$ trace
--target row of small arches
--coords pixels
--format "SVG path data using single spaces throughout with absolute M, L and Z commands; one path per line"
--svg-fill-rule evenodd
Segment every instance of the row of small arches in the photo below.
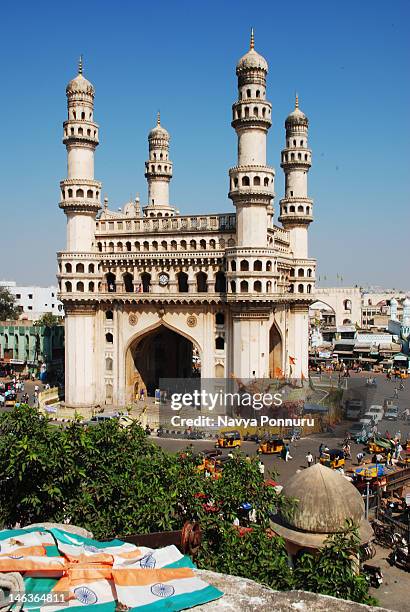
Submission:
M 126 293 L 149 293 L 151 289 L 152 278 L 149 273 L 144 272 L 140 276 L 139 282 L 135 283 L 132 273 L 125 273 L 122 277 L 123 286 Z M 208 293 L 208 275 L 202 271 L 195 274 L 196 292 L 201 293 Z M 176 274 L 177 286 L 178 293 L 185 293 L 189 292 L 188 274 L 182 271 Z M 214 285 L 214 291 L 218 293 L 222 293 L 226 292 L 226 282 L 225 275 L 221 270 L 215 274 Z M 112 273 L 107 273 L 105 277 L 107 289 L 108 292 L 113 293 L 117 291 L 117 281 L 116 276 Z
M 244 186 L 250 186 L 251 184 L 251 178 L 246 175 L 242 177 L 241 181 L 241 185 Z M 261 177 L 257 176 L 254 176 L 252 181 L 254 186 L 262 186 Z M 263 182 L 263 186 L 265 187 L 269 187 L 269 183 L 274 181 L 272 179 L 270 180 L 268 177 L 264 177 Z M 233 180 L 233 186 L 238 188 L 239 184 L 239 180 L 236 176 Z
M 167 160 L 168 159 L 168 155 L 167 153 L 163 153 L 161 152 L 158 157 L 161 161 L 163 159 Z M 157 154 L 156 152 L 152 152 L 151 157 L 151 159 L 157 160 Z
M 70 127 L 70 135 L 73 136 L 77 135 L 80 136 L 84 136 L 85 134 L 89 137 L 92 137 L 90 136 L 96 137 L 97 132 L 95 131 L 97 130 L 93 130 L 93 134 L 92 135 L 92 130 L 89 128 L 87 128 L 86 133 L 83 127 L 77 127 L 77 129 L 76 130 L 74 126 Z M 66 127 L 64 131 L 65 136 L 68 136 L 68 130 Z
M 238 285 L 240 293 L 249 293 L 251 287 L 253 287 L 253 292 L 262 293 L 262 281 L 255 281 L 251 285 L 247 280 L 242 280 Z M 232 293 L 237 293 L 237 282 L 232 280 L 230 284 Z M 266 292 L 269 293 L 272 291 L 272 282 L 267 280 L 266 287 Z
M 78 262 L 75 266 L 75 272 L 78 273 L 85 273 L 85 268 L 84 264 Z M 73 267 L 71 263 L 66 263 L 65 266 L 65 273 L 69 274 L 73 273 Z M 88 273 L 93 274 L 95 271 L 95 265 L 91 263 L 91 264 L 88 265 L 87 269 Z
M 250 271 L 250 266 L 249 261 L 244 259 L 239 262 L 239 271 Z M 253 263 L 253 271 L 263 271 L 263 264 L 261 260 L 255 260 Z M 268 260 L 265 266 L 265 270 L 269 272 L 272 271 L 272 261 Z M 233 260 L 230 265 L 231 271 L 237 271 L 237 261 Z
M 292 145 L 294 147 L 298 146 L 297 144 L 297 140 L 293 138 Z M 304 140 L 300 140 L 299 145 L 300 146 L 302 147 L 305 146 L 305 142 Z M 287 147 L 288 149 L 291 145 L 290 144 L 290 140 L 287 140 Z M 307 143 L 306 144 L 307 146 Z
M 282 153 L 282 162 L 287 161 L 295 161 L 295 154 L 293 153 L 290 154 L 286 153 Z M 297 158 L 300 162 L 302 159 L 302 154 L 303 153 L 299 152 L 297 154 Z M 304 155 L 304 161 L 308 161 L 308 155 L 306 152 Z
M 290 272 L 290 276 L 293 277 L 297 276 L 299 277 L 304 277 L 305 275 L 305 271 L 303 268 L 299 268 L 297 271 L 297 275 L 296 274 L 296 270 L 293 268 L 291 268 Z M 306 277 L 311 278 L 313 274 L 312 271 L 312 269 L 308 268 L 306 271 Z
M 244 109 L 244 118 L 249 118 L 251 115 L 250 111 L 252 110 L 247 106 Z M 242 110 L 239 106 L 236 110 L 236 116 L 237 120 L 242 118 Z M 255 117 L 259 117 L 259 109 L 256 105 L 254 108 L 253 106 L 253 111 L 252 116 Z M 263 105 L 261 115 L 264 119 L 266 116 L 266 112 L 267 110 L 269 115 L 270 113 L 270 109 L 268 109 L 264 106 Z
M 81 292 L 79 293 L 85 292 L 87 286 L 87 291 L 92 293 L 95 292 L 95 283 L 92 281 L 88 282 L 88 285 L 82 281 L 78 281 L 74 286 L 76 292 Z M 65 284 L 65 291 L 70 294 L 73 290 L 73 283 L 70 281 L 66 281 Z M 98 288 L 100 291 L 101 287 L 101 283 L 98 284 Z
M 252 98 L 252 91 L 251 89 L 247 89 L 246 92 L 246 97 L 248 98 Z M 260 98 L 261 94 L 260 90 L 258 88 L 255 92 L 255 98 Z M 239 99 L 242 100 L 243 98 L 243 91 L 240 91 L 239 94 Z
M 298 284 L 297 287 L 294 283 L 289 286 L 289 292 L 292 293 L 304 293 L 305 291 L 305 286 L 302 284 Z M 312 285 L 308 284 L 306 287 L 306 293 L 311 293 L 312 289 Z
M 172 251 L 185 251 L 189 250 L 196 251 L 197 249 L 204 250 L 217 248 L 216 240 L 212 239 L 207 242 L 202 238 L 199 242 L 193 239 L 188 242 L 184 240 L 179 241 L 179 244 L 175 239 L 169 242 L 165 240 L 161 242 L 156 241 L 148 242 L 149 241 L 131 243 L 131 241 L 114 243 L 114 242 L 105 243 L 99 242 L 97 244 L 97 250 L 100 252 L 131 252 L 133 249 L 137 251 L 156 251 L 160 250 L 165 251 L 171 250 Z M 226 245 L 230 247 L 235 245 L 235 241 L 232 238 L 227 241 L 220 239 L 219 242 L 219 248 L 225 248 Z
M 76 189 L 75 191 L 71 188 L 66 189 L 68 190 L 62 189 L 62 195 L 63 199 L 76 197 L 77 198 L 82 198 L 86 197 L 88 199 L 94 199 L 94 192 L 95 194 L 95 199 L 98 199 L 100 194 L 99 190 L 94 191 L 93 189 L 89 189 L 85 191 L 81 188 Z
M 303 207 L 305 206 L 300 205 L 297 207 L 297 212 L 307 214 L 305 215 L 309 215 L 311 214 L 311 210 L 310 206 L 306 206 L 306 208 Z M 284 214 L 291 213 L 295 213 L 296 211 L 296 207 L 293 205 L 289 206 L 283 206 L 283 210 L 282 208 Z M 292 191 L 291 194 L 293 193 Z
M 83 110 L 81 113 L 78 113 L 78 118 L 76 110 L 72 110 L 71 113 L 71 118 L 75 120 L 79 119 L 84 120 L 86 120 L 86 114 Z M 88 118 L 90 120 L 92 120 L 92 113 L 90 110 Z
M 162 172 L 162 165 L 158 165 L 156 168 L 155 165 L 151 164 L 151 172 L 155 173 L 156 172 Z M 172 168 L 167 166 L 169 165 L 165 165 L 163 168 L 164 172 L 168 172 L 168 167 L 170 171 L 171 169 Z M 149 166 L 149 165 L 147 162 L 146 167 L 148 172 Z

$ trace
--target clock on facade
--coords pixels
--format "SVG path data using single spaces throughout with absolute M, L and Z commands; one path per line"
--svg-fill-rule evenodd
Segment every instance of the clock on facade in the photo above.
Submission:
M 159 283 L 161 286 L 165 286 L 168 284 L 169 278 L 167 274 L 163 273 L 164 274 L 160 274 L 159 279 Z

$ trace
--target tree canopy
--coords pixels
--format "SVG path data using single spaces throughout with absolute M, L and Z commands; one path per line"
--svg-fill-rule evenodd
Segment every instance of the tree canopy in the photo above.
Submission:
M 35 324 L 37 326 L 44 326 L 50 328 L 54 327 L 60 324 L 61 324 L 61 318 L 57 317 L 57 316 L 50 312 L 46 312 L 39 318 Z
M 20 313 L 17 305 L 15 296 L 5 287 L 0 287 L 0 321 L 13 320 L 18 319 Z
M 202 459 L 190 447 L 178 454 L 167 453 L 150 441 L 138 423 L 123 429 L 115 418 L 94 426 L 85 426 L 78 421 L 63 427 L 54 426 L 34 409 L 25 405 L 19 405 L 11 412 L 0 415 L 0 527 L 7 528 L 19 523 L 23 526 L 35 522 L 70 522 L 90 530 L 98 540 L 132 534 L 181 529 L 186 520 L 200 521 L 203 539 L 196 563 L 201 568 L 247 577 L 279 590 L 302 589 L 347 598 L 364 603 L 371 603 L 366 580 L 354 571 L 351 559 L 359 552 L 359 542 L 354 526 L 349 526 L 346 534 L 330 539 L 318 555 L 303 554 L 294 569 L 289 567 L 284 541 L 269 529 L 269 516 L 279 508 L 285 516 L 291 514 L 295 501 L 276 494 L 273 486 L 267 486 L 258 468 L 258 459 L 247 460 L 238 452 L 227 462 L 219 479 L 207 477 L 198 469 Z M 256 523 L 248 523 L 249 529 L 236 528 L 233 523 L 245 501 L 256 511 Z

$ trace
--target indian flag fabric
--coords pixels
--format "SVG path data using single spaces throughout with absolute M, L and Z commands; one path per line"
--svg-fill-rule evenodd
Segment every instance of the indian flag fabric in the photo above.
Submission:
M 20 572 L 24 579 L 25 589 L 23 610 L 35 612 L 63 612 L 65 608 L 78 608 L 100 612 L 115 612 L 120 609 L 141 612 L 179 611 L 214 600 L 222 596 L 220 591 L 197 577 L 194 572 L 195 567 L 189 557 L 182 555 L 174 545 L 158 549 L 140 547 L 117 540 L 102 542 L 82 537 L 62 530 L 35 527 L 24 529 L 0 531 L 0 573 Z

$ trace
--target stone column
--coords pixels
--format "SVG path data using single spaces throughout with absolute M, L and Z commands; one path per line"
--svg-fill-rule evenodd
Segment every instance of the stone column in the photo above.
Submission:
M 65 304 L 65 404 L 72 408 L 92 406 L 95 402 L 95 316 L 95 311 L 92 306 L 84 305 L 75 305 Z
M 250 311 L 237 311 L 233 313 L 233 372 L 236 377 L 248 379 L 249 378 L 263 378 L 268 377 L 269 371 L 269 313 L 267 312 L 248 310 Z

